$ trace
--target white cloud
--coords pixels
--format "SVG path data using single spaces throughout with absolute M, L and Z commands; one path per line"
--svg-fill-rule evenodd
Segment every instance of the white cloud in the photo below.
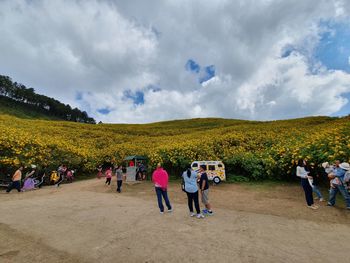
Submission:
M 340 94 L 350 91 L 349 74 L 339 71 L 329 71 L 311 57 L 320 39 L 320 33 L 327 29 L 319 25 L 319 21 L 343 19 L 349 16 L 349 4 L 346 0 L 274 1 L 229 1 L 225 0 L 211 1 L 139 1 L 135 0 L 43 1 L 6 0 L 0 2 L 0 74 L 10 75 L 16 80 L 35 87 L 38 91 L 80 107 L 104 122 L 146 122 L 170 119 L 196 117 L 218 117 L 256 119 L 272 119 L 296 117 L 310 115 L 328 115 L 338 111 L 346 102 Z M 188 59 L 192 59 L 202 66 L 215 65 L 217 76 L 200 84 L 197 77 L 184 69 Z M 132 101 L 123 99 L 124 90 L 143 91 L 145 104 L 135 106 Z M 282 50 L 287 45 L 297 48 L 289 57 L 281 58 Z M 100 114 L 97 109 L 108 108 L 111 112 L 106 115 Z M 82 100 L 75 101 L 76 92 L 83 93 Z M 149 86 L 159 87 L 161 91 L 155 92 Z

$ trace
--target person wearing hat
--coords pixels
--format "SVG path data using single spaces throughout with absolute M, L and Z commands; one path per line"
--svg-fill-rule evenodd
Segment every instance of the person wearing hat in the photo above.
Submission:
M 334 206 L 336 201 L 336 196 L 338 192 L 340 192 L 344 198 L 346 202 L 347 209 L 350 209 L 350 195 L 347 190 L 346 187 L 345 180 L 347 180 L 348 179 L 344 176 L 349 170 L 350 172 L 350 167 L 349 163 L 344 162 L 339 164 L 339 167 L 335 167 L 334 172 L 335 173 L 329 174 L 329 178 L 333 180 L 337 178 L 337 181 L 333 181 L 332 186 L 333 186 L 330 190 L 329 197 L 328 206 Z

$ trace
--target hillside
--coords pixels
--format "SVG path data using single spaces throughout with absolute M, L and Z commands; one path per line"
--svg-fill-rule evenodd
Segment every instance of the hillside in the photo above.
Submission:
M 46 119 L 53 120 L 63 120 L 77 122 L 90 123 L 94 124 L 95 120 L 89 116 L 85 111 L 81 111 L 77 108 L 72 108 L 69 104 L 64 104 L 57 100 L 40 94 L 37 94 L 33 88 L 28 88 L 24 85 L 16 82 L 13 82 L 11 78 L 7 76 L 0 75 L 0 113 L 7 113 L 22 118 Z
M 99 164 L 110 161 L 120 163 L 125 156 L 136 154 L 148 156 L 150 165 L 154 167 L 157 162 L 162 162 L 171 173 L 177 175 L 193 160 L 214 160 L 219 159 L 225 161 L 228 174 L 236 174 L 245 176 L 252 180 L 269 178 L 278 179 L 291 179 L 294 161 L 302 157 L 308 158 L 312 162 L 319 164 L 324 161 L 332 161 L 336 159 L 350 160 L 350 123 L 348 118 L 313 117 L 300 119 L 268 122 L 258 122 L 222 119 L 202 119 L 182 120 L 145 124 L 103 124 L 95 125 L 61 121 L 34 120 L 17 118 L 11 115 L 0 114 L 0 169 L 7 169 L 21 162 L 28 164 L 34 163 L 41 165 L 46 164 L 54 169 L 62 162 L 66 163 L 71 167 L 86 172 L 93 172 Z

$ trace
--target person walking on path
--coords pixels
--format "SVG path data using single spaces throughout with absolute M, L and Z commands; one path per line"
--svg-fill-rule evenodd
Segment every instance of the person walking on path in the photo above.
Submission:
M 112 169 L 110 166 L 105 172 L 106 180 L 105 185 L 110 185 L 112 177 Z
M 152 180 L 154 184 L 158 202 L 158 205 L 160 210 L 160 214 L 164 214 L 164 206 L 162 200 L 162 196 L 168 209 L 168 212 L 172 212 L 172 207 L 169 200 L 167 192 L 168 182 L 168 174 L 162 167 L 160 163 L 158 163 L 157 166 L 156 170 L 153 172 L 152 176 Z
M 182 176 L 184 185 L 184 189 L 187 195 L 188 201 L 188 207 L 190 212 L 190 216 L 194 218 L 195 214 L 198 219 L 204 218 L 203 214 L 201 214 L 199 203 L 198 189 L 197 180 L 197 173 L 190 168 L 187 169 L 187 170 L 183 172 Z M 193 208 L 193 203 L 194 203 L 197 214 L 197 215 L 194 213 Z
M 212 215 L 213 213 L 212 208 L 211 210 L 211 205 L 209 201 L 209 182 L 208 177 L 206 171 L 206 165 L 201 165 L 199 169 L 200 175 L 199 185 L 201 192 L 201 200 L 204 205 L 205 205 L 206 209 L 203 210 L 203 214 L 206 215 Z
M 345 176 L 346 172 L 350 170 L 350 166 L 349 163 L 342 163 L 337 167 L 335 168 L 333 173 L 329 174 L 329 178 L 333 180 L 332 186 L 330 190 L 329 196 L 329 200 L 327 206 L 334 206 L 336 201 L 336 196 L 338 192 L 340 192 L 344 198 L 346 202 L 346 206 L 350 211 L 350 196 L 346 188 L 345 183 Z
M 122 166 L 117 166 L 117 167 L 115 171 L 116 176 L 117 180 L 117 187 L 116 191 L 119 193 L 121 193 L 121 189 L 123 180 L 123 176 L 124 178 L 123 173 Z
M 10 185 L 8 187 L 6 191 L 6 193 L 10 193 L 12 190 L 13 189 L 17 189 L 18 192 L 21 192 L 21 183 L 23 167 L 21 164 L 20 167 L 16 171 L 12 177 L 12 181 Z
M 306 166 L 306 161 L 302 159 L 301 158 L 298 162 L 298 164 L 296 170 L 296 175 L 301 178 L 301 184 L 303 188 L 305 195 L 307 206 L 312 209 L 319 209 L 317 208 L 319 207 L 314 204 L 313 195 L 313 190 L 310 184 L 309 180 L 310 180 L 314 179 L 310 176 L 309 177 L 309 172 L 307 172 L 305 168 Z

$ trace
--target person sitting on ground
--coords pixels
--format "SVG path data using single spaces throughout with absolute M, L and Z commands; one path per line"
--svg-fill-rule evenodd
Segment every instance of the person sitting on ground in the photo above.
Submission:
M 211 210 L 211 205 L 209 201 L 209 182 L 208 177 L 206 171 L 206 165 L 201 165 L 199 169 L 200 174 L 199 187 L 201 191 L 201 199 L 206 208 L 202 211 L 204 215 L 212 215 L 213 213 L 212 208 Z
M 184 191 L 186 192 L 188 200 L 188 207 L 190 212 L 190 216 L 193 217 L 196 215 L 193 210 L 193 203 L 194 203 L 197 214 L 197 219 L 204 218 L 200 210 L 199 201 L 198 191 L 197 178 L 197 172 L 193 171 L 189 166 L 186 171 L 183 172 L 182 177 L 184 184 Z
M 336 179 L 338 180 L 333 182 L 333 186 L 330 191 L 329 196 L 328 206 L 334 206 L 336 201 L 336 196 L 339 191 L 344 198 L 346 203 L 346 208 L 350 210 L 350 195 L 347 190 L 345 184 L 345 180 L 344 182 L 346 172 L 350 170 L 350 166 L 349 163 L 343 163 L 339 164 L 339 166 L 335 168 L 335 169 L 334 173 L 329 175 L 330 179 Z
M 23 186 L 21 190 L 24 192 L 25 191 L 27 191 L 35 189 L 35 182 L 33 177 L 35 176 L 36 170 L 36 165 L 31 165 L 32 170 L 28 173 L 26 175 Z
M 12 190 L 13 189 L 17 189 L 18 192 L 21 192 L 21 181 L 22 177 L 23 165 L 20 165 L 18 169 L 16 171 L 12 177 L 12 181 L 8 187 L 6 191 L 6 193 L 10 193 Z
M 96 169 L 98 170 L 97 177 L 99 179 L 101 179 L 102 175 L 103 177 L 102 166 L 100 166 Z

